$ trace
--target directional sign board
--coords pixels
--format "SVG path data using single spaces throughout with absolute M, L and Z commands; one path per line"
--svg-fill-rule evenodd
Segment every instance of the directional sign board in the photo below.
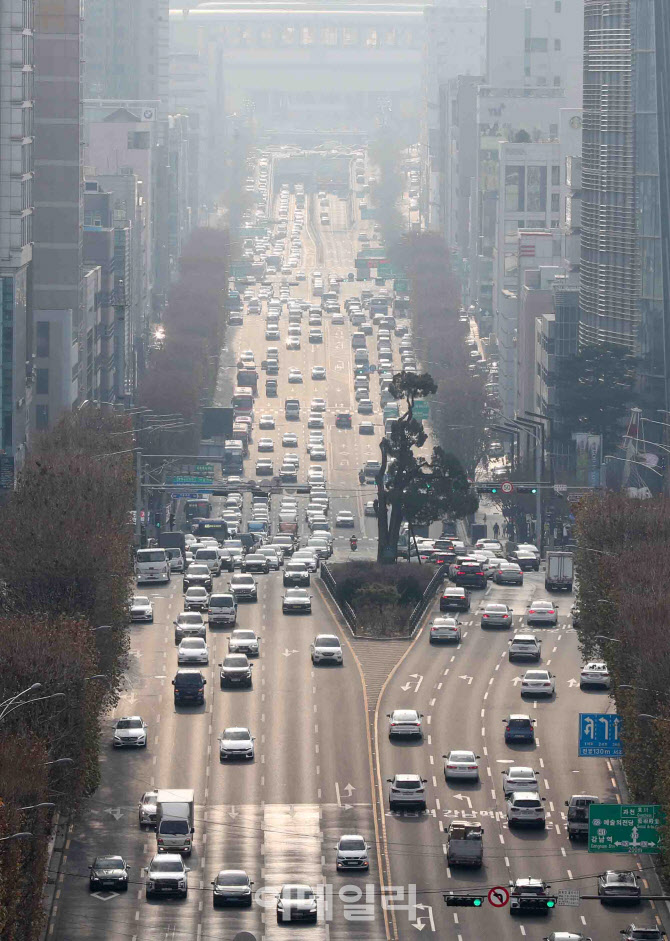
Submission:
M 624 754 L 621 739 L 621 717 L 616 714 L 588 713 L 580 713 L 579 720 L 579 757 L 595 757 L 620 758 Z
M 659 829 L 663 824 L 661 805 L 627 805 L 594 803 L 589 806 L 589 818 L 588 851 L 596 853 L 602 852 L 613 853 L 659 853 L 661 837 Z
M 206 476 L 186 475 L 178 475 L 174 476 L 166 476 L 166 483 L 169 485 L 211 484 L 212 480 L 211 477 Z
M 412 411 L 413 417 L 420 420 L 427 419 L 429 416 L 429 406 L 427 401 L 423 400 L 418 400 L 414 402 Z

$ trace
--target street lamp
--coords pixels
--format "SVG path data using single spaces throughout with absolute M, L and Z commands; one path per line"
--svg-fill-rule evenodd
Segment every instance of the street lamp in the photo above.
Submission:
M 28 688 L 20 692 L 9 698 L 0 704 L 0 710 L 7 706 L 11 705 L 15 701 L 24 695 L 31 692 L 36 691 L 42 688 L 42 684 L 38 682 L 33 684 Z
M 33 836 L 32 832 L 22 831 L 23 832 L 18 832 L 9 836 L 3 837 L 0 838 L 0 842 L 23 838 L 31 837 Z
M 53 808 L 57 805 L 53 802 L 40 802 L 40 803 L 19 808 L 20 811 L 27 811 L 40 809 L 45 808 Z
M 74 763 L 74 759 L 68 757 L 65 757 L 49 761 L 44 763 L 45 766 L 72 764 Z
M 64 698 L 66 694 L 63 692 L 58 692 L 50 695 L 17 702 L 9 702 L 9 704 L 0 714 L 0 721 L 20 707 L 37 702 L 44 701 L 56 698 Z
M 103 679 L 105 680 L 108 679 L 108 676 L 104 674 L 97 674 L 92 676 L 84 678 L 84 682 Z
M 597 639 L 609 641 L 615 643 L 621 643 L 623 642 L 619 639 L 615 638 L 605 635 L 595 635 L 595 639 Z
M 569 550 L 592 552 L 594 553 L 612 557 L 616 557 L 616 554 L 614 553 L 589 547 L 582 546 L 578 545 L 567 545 L 565 548 Z
M 656 716 L 649 714 L 638 714 L 637 718 L 642 719 L 646 719 L 655 721 L 670 722 L 670 719 Z

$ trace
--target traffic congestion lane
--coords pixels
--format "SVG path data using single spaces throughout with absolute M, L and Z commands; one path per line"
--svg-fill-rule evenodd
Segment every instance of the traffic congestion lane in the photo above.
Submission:
M 568 843 L 562 804 L 573 793 L 597 793 L 604 799 L 616 800 L 615 782 L 606 761 L 569 758 L 576 753 L 577 720 L 579 711 L 609 707 L 607 695 L 599 694 L 594 698 L 578 688 L 580 661 L 574 632 L 563 615 L 557 628 L 525 627 L 527 596 L 546 597 L 541 576 L 527 576 L 522 590 L 493 585 L 488 598 L 507 601 L 519 614 L 514 629 L 531 630 L 543 639 L 543 665 L 557 675 L 557 697 L 547 702 L 522 701 L 518 680 L 526 666 L 508 663 L 508 632 L 482 631 L 477 616 L 460 615 L 465 635 L 459 649 L 444 648 L 449 662 L 447 677 L 436 681 L 435 650 L 427 651 L 427 638 L 420 636 L 382 699 L 381 715 L 394 707 L 409 706 L 425 711 L 424 746 L 407 747 L 412 759 L 386 743 L 381 746 L 383 778 L 398 770 L 421 772 L 428 782 L 429 814 L 423 819 L 386 814 L 394 882 L 422 877 L 426 894 L 443 891 L 477 891 L 522 876 L 539 875 L 557 888 L 583 886 L 582 891 L 595 892 L 594 874 L 608 867 L 622 867 L 621 856 L 593 860 L 584 848 Z M 424 832 L 434 812 L 440 834 L 454 816 L 478 819 L 485 827 L 485 867 L 481 871 L 431 870 L 429 865 L 417 873 L 394 849 L 394 839 L 414 822 L 415 846 L 431 845 Z M 501 771 L 512 762 L 534 766 L 539 772 L 539 791 L 547 798 L 548 824 L 545 832 L 507 828 Z M 441 903 L 432 918 L 447 931 L 457 931 L 464 938 L 481 937 L 484 930 L 512 935 L 540 930 L 546 919 L 512 919 L 488 907 L 478 910 L 445 909 Z M 584 902 L 580 910 L 558 908 L 551 916 L 551 930 L 583 930 L 598 937 L 614 936 L 622 925 L 622 912 L 613 912 L 596 902 Z M 473 748 L 480 757 L 480 784 L 446 783 L 441 773 L 444 736 L 452 737 L 456 716 L 459 741 L 448 741 L 448 747 Z M 527 713 L 538 720 L 536 746 L 505 746 L 501 720 L 512 712 Z M 408 686 L 406 700 L 400 699 L 404 686 Z M 436 791 L 431 804 L 431 783 Z M 442 741 L 435 740 L 438 728 Z

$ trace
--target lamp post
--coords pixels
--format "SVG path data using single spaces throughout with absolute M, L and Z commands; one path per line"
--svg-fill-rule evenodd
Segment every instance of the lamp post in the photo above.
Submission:
M 67 764 L 74 764 L 74 759 L 68 757 L 64 757 L 54 760 L 48 761 L 43 764 L 46 766 L 61 766 Z
M 9 705 L 0 712 L 0 721 L 17 709 L 25 705 L 57 698 L 65 698 L 66 694 L 63 692 L 58 692 L 47 696 L 39 697 L 27 700 L 22 700 L 18 702 L 8 701 Z
M 31 837 L 33 836 L 32 832 L 23 831 L 4 837 L 0 837 L 0 842 L 10 841 L 11 840 Z
M 39 803 L 18 808 L 21 811 L 25 811 L 36 810 L 46 808 L 55 808 L 56 804 L 53 802 L 41 802 Z

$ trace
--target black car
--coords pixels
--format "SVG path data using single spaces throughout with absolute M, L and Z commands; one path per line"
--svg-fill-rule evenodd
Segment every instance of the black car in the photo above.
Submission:
M 128 873 L 130 868 L 121 856 L 100 856 L 95 858 L 90 868 L 89 884 L 91 891 L 97 891 L 101 889 L 110 889 L 128 891 Z
M 252 887 L 254 883 L 250 881 L 248 875 L 242 870 L 221 870 L 212 884 L 213 888 L 213 908 L 221 907 L 227 904 L 249 907 L 252 905 Z
M 518 550 L 511 553 L 508 558 L 509 561 L 514 562 L 519 565 L 522 571 L 531 571 L 529 570 L 539 571 L 540 563 L 539 558 L 532 552 L 525 550 Z
M 199 669 L 179 669 L 172 681 L 174 689 L 174 700 L 175 704 L 179 704 L 187 702 L 204 703 L 204 688 L 207 681 Z
M 192 563 L 190 564 L 183 578 L 183 591 L 185 592 L 190 587 L 203 587 L 210 593 L 212 589 L 212 579 L 210 570 L 206 564 Z
M 502 720 L 505 725 L 504 739 L 506 744 L 518 742 L 525 743 L 535 743 L 535 720 L 526 715 L 516 714 L 510 716 L 506 719 Z
M 337 428 L 352 428 L 352 418 L 351 413 L 347 412 L 336 412 L 335 424 Z
M 460 587 L 466 586 L 470 587 L 483 589 L 488 586 L 488 581 L 487 576 L 480 563 L 464 561 L 456 568 L 452 579 L 455 584 Z
M 450 587 L 445 589 L 440 599 L 440 612 L 453 610 L 462 611 L 470 611 L 470 593 L 464 588 L 452 588 Z

